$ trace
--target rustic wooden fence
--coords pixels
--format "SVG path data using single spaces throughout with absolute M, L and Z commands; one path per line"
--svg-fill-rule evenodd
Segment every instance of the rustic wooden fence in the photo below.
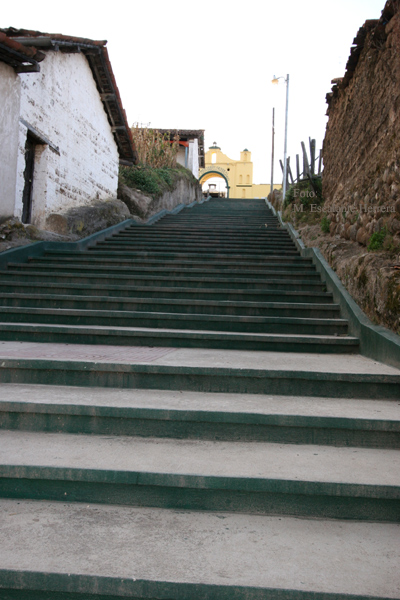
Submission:
M 309 149 L 310 157 L 308 157 L 306 147 L 304 142 L 301 141 L 303 170 L 300 173 L 300 157 L 298 153 L 296 156 L 296 178 L 294 178 L 292 172 L 290 164 L 290 157 L 287 157 L 287 174 L 286 189 L 288 189 L 289 185 L 300 182 L 300 181 L 309 180 L 314 190 L 314 178 L 322 176 L 323 167 L 322 156 L 322 150 L 318 151 L 320 155 L 316 156 L 316 140 L 309 138 Z M 284 172 L 284 168 L 283 163 L 280 159 L 280 164 L 283 174 Z

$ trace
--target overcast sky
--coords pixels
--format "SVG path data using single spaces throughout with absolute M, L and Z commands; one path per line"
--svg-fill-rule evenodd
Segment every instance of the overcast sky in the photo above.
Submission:
M 255 183 L 270 183 L 272 106 L 276 108 L 276 151 L 275 182 L 281 181 L 281 173 L 277 160 L 283 156 L 285 98 L 284 80 L 277 87 L 271 84 L 272 77 L 290 75 L 288 134 L 288 155 L 295 161 L 295 154 L 301 152 L 300 141 L 308 141 L 309 136 L 317 140 L 317 150 L 321 147 L 327 121 L 325 95 L 331 88 L 330 80 L 343 75 L 353 39 L 366 19 L 380 18 L 385 0 L 312 0 L 277 2 L 254 0 L 205 0 L 197 3 L 186 0 L 132 0 L 128 2 L 95 0 L 71 0 L 67 3 L 21 0 L 14 3 L 4 3 L 1 10 L 1 28 L 10 26 L 96 39 L 106 39 L 114 72 L 130 125 L 136 122 L 160 128 L 205 129 L 206 148 L 215 141 L 228 156 L 238 160 L 240 151 L 247 147 L 252 153 Z

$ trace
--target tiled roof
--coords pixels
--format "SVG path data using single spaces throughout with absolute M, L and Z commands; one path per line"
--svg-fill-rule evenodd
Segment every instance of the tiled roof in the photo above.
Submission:
M 39 72 L 39 67 L 38 62 L 44 59 L 44 54 L 32 47 L 26 47 L 17 41 L 7 36 L 4 32 L 0 30 L 0 61 L 10 65 L 18 72 Z
M 0 30 L 0 35 L 2 34 L 12 42 L 27 51 L 37 52 L 44 57 L 43 51 L 51 49 L 65 53 L 82 52 L 86 57 L 91 69 L 119 151 L 120 161 L 125 164 L 137 163 L 137 155 L 123 105 L 110 62 L 106 46 L 107 42 L 58 34 L 45 33 L 31 30 L 9 28 Z

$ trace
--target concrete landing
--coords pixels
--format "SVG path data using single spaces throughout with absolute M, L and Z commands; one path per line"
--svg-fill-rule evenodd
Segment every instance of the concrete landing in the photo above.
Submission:
M 326 599 L 322 594 L 335 594 L 334 599 L 344 600 L 351 594 L 358 599 L 398 599 L 400 594 L 400 525 L 316 520 L 223 513 L 207 513 L 83 504 L 1 500 L 0 587 L 23 586 L 29 581 L 43 582 L 43 589 L 75 592 L 78 586 L 81 593 L 104 592 L 144 598 L 216 598 L 220 600 L 239 599 L 306 599 L 313 592 L 313 600 Z M 42 572 L 50 574 L 41 579 Z

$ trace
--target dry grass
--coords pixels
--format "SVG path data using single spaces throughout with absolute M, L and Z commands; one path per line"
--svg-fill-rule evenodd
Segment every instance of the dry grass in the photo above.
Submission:
M 139 164 L 154 168 L 174 168 L 176 165 L 176 159 L 179 147 L 179 136 L 175 136 L 171 143 L 169 134 L 162 135 L 155 129 L 151 129 L 147 127 L 143 127 L 136 123 L 131 128 L 133 138 L 139 158 Z

